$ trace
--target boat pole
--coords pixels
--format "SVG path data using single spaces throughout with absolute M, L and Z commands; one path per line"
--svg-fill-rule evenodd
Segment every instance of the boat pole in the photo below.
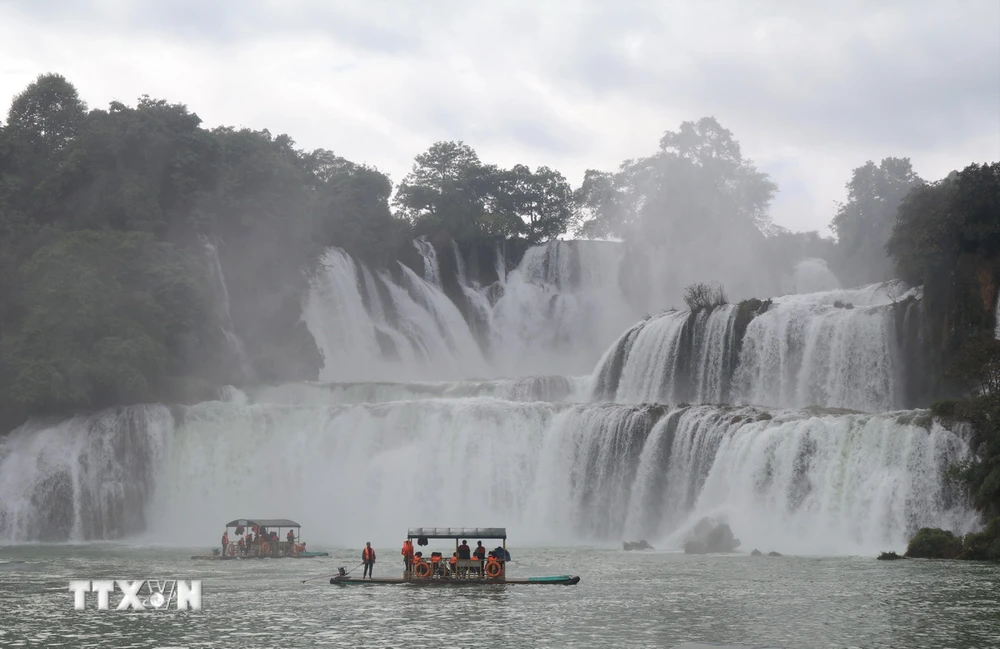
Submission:
M 339 576 L 340 572 L 330 575 L 318 576 L 301 580 L 301 583 L 305 583 L 312 580 Z M 363 562 L 345 573 L 345 576 L 350 574 L 358 568 L 365 564 Z

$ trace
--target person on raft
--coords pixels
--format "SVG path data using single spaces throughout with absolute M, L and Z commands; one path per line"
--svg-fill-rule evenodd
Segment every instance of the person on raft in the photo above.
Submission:
M 404 573 L 409 571 L 413 560 L 414 550 L 412 543 L 409 539 L 404 540 L 401 552 L 404 562 Z
M 373 579 L 373 570 L 376 558 L 375 552 L 368 541 L 362 553 L 362 560 L 364 564 L 363 580 L 366 576 Z

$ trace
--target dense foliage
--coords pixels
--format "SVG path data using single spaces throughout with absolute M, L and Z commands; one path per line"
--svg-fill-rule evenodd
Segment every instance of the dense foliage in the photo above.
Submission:
M 909 158 L 884 158 L 878 166 L 871 161 L 853 171 L 851 180 L 847 184 L 848 197 L 846 202 L 840 204 L 831 224 L 831 229 L 836 233 L 838 245 L 832 264 L 845 285 L 860 285 L 884 281 L 895 277 L 890 258 L 886 255 L 885 245 L 890 236 L 899 204 L 912 187 L 922 182 L 913 170 Z
M 185 106 L 143 96 L 134 108 L 115 101 L 105 110 L 88 110 L 71 84 L 59 75 L 42 75 L 14 100 L 0 132 L 0 425 L 9 426 L 33 412 L 63 412 L 155 398 L 182 399 L 197 385 L 237 380 L 241 375 L 226 347 L 207 247 L 216 243 L 227 269 L 232 306 L 251 360 L 262 378 L 309 375 L 318 365 L 318 351 L 301 329 L 299 298 L 317 258 L 328 245 L 339 245 L 366 259 L 388 258 L 409 236 L 409 224 L 391 214 L 388 203 L 392 188 L 387 176 L 324 151 L 301 152 L 289 137 L 245 129 L 205 129 Z
M 972 165 L 936 183 L 916 185 L 900 202 L 891 236 L 886 247 L 903 279 L 923 286 L 926 321 L 925 343 L 936 357 L 942 380 L 938 393 L 965 397 L 933 404 L 935 415 L 971 423 L 970 444 L 973 454 L 969 460 L 951 468 L 950 474 L 979 510 L 993 519 L 984 532 L 966 536 L 962 557 L 1000 559 L 1000 342 L 995 338 L 997 296 L 1000 285 L 1000 162 L 989 165 Z
M 88 110 L 72 84 L 58 74 L 42 75 L 13 100 L 5 124 L 0 124 L 0 429 L 7 429 L 30 413 L 61 413 L 150 399 L 179 400 L 205 398 L 214 384 L 252 379 L 269 380 L 315 378 L 322 358 L 301 320 L 301 298 L 325 248 L 335 245 L 378 267 L 405 256 L 414 235 L 429 234 L 460 241 L 519 238 L 531 243 L 563 234 L 573 214 L 572 190 L 561 174 L 546 167 L 502 169 L 481 163 L 473 150 L 462 143 L 440 142 L 421 155 L 394 197 L 400 213 L 392 212 L 393 185 L 381 171 L 343 159 L 328 150 L 303 151 L 286 135 L 226 127 L 207 130 L 186 106 L 143 96 L 134 107 L 113 101 L 106 110 Z M 233 327 L 244 342 L 249 368 L 239 364 L 227 339 Z M 229 301 L 220 305 L 220 277 L 224 267 Z
M 560 173 L 544 166 L 532 171 L 529 167 L 519 164 L 507 170 L 483 163 L 469 146 L 461 142 L 437 142 L 428 151 L 417 156 L 412 170 L 403 180 L 397 193 L 396 204 L 413 223 L 415 234 L 432 236 L 442 233 L 458 241 L 479 240 L 485 238 L 507 239 L 521 237 L 532 243 L 549 240 L 565 232 L 573 214 L 572 192 L 569 183 Z

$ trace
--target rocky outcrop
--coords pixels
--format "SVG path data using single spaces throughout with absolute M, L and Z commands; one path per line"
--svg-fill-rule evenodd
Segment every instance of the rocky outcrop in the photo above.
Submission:
M 625 551 L 646 550 L 653 550 L 654 548 L 645 540 L 638 540 L 640 541 L 627 542 L 629 541 L 623 542 L 623 548 Z
M 722 553 L 734 551 L 740 544 L 739 540 L 735 538 L 727 523 L 715 523 L 706 518 L 699 521 L 683 546 L 685 553 L 692 554 Z
M 949 531 L 938 528 L 921 528 L 908 544 L 905 556 L 911 558 L 957 559 L 962 553 L 962 539 Z

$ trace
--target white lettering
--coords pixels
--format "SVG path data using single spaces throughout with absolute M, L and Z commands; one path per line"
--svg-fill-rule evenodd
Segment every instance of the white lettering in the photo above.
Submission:
M 109 607 L 109 595 L 114 589 L 114 581 L 108 580 L 96 580 L 92 582 L 92 591 L 98 593 L 98 608 L 101 610 L 107 610 Z
M 74 593 L 74 606 L 76 610 L 85 610 L 85 594 L 91 590 L 91 582 L 88 580 L 71 580 L 69 583 L 69 591 Z
M 144 610 L 145 608 L 142 602 L 138 596 L 139 591 L 145 582 L 141 580 L 137 580 L 132 582 L 119 580 L 115 582 L 123 594 L 123 598 L 116 608 L 118 610 L 125 610 L 129 608 L 136 610 Z
M 177 580 L 177 610 L 191 610 L 200 611 L 202 606 L 201 595 L 201 580 L 192 580 L 188 582 L 181 580 Z

